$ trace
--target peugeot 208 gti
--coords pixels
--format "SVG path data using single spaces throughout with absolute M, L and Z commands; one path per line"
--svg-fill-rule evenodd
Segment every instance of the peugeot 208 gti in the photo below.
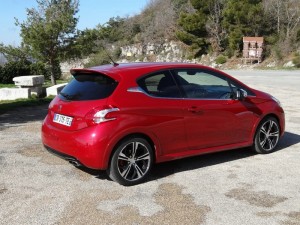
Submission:
M 106 170 L 111 179 L 123 185 L 132 185 L 142 182 L 149 173 L 153 164 L 196 155 L 250 146 L 258 153 L 268 153 L 273 152 L 284 132 L 285 126 L 284 112 L 277 99 L 266 93 L 251 88 L 223 72 L 204 66 L 193 64 L 167 63 L 132 63 L 128 64 L 107 65 L 85 69 L 71 69 L 73 79 L 50 104 L 48 112 L 42 126 L 42 140 L 46 149 L 62 157 L 76 165 L 95 169 Z

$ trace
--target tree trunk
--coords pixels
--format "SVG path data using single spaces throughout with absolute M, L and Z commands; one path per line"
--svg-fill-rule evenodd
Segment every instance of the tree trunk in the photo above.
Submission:
M 54 72 L 51 68 L 51 81 L 52 85 L 56 85 L 56 82 L 54 73 L 52 72 Z
M 56 85 L 55 74 L 55 65 L 52 60 L 50 67 L 51 73 L 51 81 L 52 85 Z
M 55 61 L 51 59 L 50 62 L 51 77 L 51 81 L 52 85 L 56 85 L 55 74 Z

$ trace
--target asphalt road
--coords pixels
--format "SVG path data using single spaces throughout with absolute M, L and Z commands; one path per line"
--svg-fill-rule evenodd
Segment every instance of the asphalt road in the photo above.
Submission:
M 270 93 L 280 100 L 286 112 L 286 134 L 280 142 L 278 151 L 268 155 L 255 155 L 247 149 L 241 149 L 186 159 L 155 165 L 149 180 L 145 183 L 131 187 L 123 187 L 109 180 L 104 172 L 100 173 L 96 171 L 82 170 L 74 167 L 65 161 L 50 154 L 43 149 L 40 136 L 40 127 L 47 110 L 46 106 L 30 108 L 23 108 L 0 115 L 0 224 L 6 225 L 33 224 L 195 224 L 218 225 L 300 225 L 300 71 L 226 71 L 250 86 Z

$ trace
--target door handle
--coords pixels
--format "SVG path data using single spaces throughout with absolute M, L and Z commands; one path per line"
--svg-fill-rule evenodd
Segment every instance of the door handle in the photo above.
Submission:
M 204 111 L 202 109 L 195 106 L 191 106 L 193 107 L 188 108 L 188 111 L 192 113 L 201 113 Z

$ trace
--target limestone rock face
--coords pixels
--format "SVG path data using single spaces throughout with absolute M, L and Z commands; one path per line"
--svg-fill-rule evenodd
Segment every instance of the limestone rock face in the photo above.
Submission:
M 182 44 L 178 42 L 166 40 L 163 44 L 154 43 L 140 44 L 135 44 L 121 47 L 121 57 L 125 58 L 128 57 L 140 58 L 142 59 L 138 61 L 148 62 L 147 61 L 153 61 L 154 57 L 154 61 L 159 62 L 182 62 L 183 60 L 184 49 Z M 150 59 L 152 59 L 152 60 L 148 60 L 147 57 L 152 57 L 150 56 L 155 56 Z

